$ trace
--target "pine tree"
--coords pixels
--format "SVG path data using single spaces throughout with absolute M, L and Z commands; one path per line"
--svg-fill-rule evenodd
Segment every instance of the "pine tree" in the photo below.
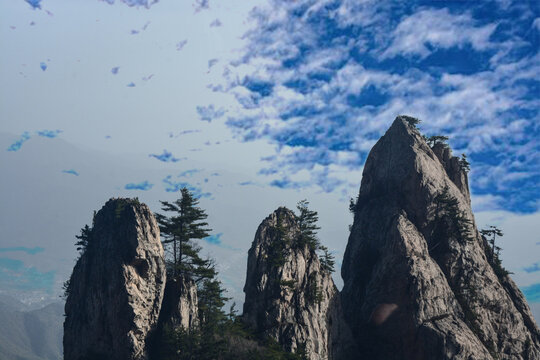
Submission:
M 179 274 L 183 274 L 193 277 L 200 278 L 207 269 L 207 261 L 202 259 L 199 255 L 200 247 L 193 243 L 191 240 L 202 239 L 208 236 L 211 229 L 207 228 L 208 224 L 204 220 L 208 217 L 204 210 L 197 206 L 199 202 L 187 188 L 181 188 L 181 197 L 172 203 L 165 201 L 161 201 L 163 211 L 174 214 L 168 217 L 162 214 L 156 214 L 156 218 L 159 224 L 164 245 L 169 249 L 173 257 L 171 267 L 173 277 Z
M 335 262 L 334 257 L 329 251 L 327 247 L 323 245 L 319 245 L 319 249 L 322 251 L 322 255 L 320 257 L 321 264 L 323 269 L 331 273 L 335 271 L 334 266 L 335 266 Z
M 467 157 L 465 153 L 463 153 L 461 158 L 459 160 L 459 164 L 461 169 L 465 172 L 469 172 L 470 170 L 470 164 L 467 159 Z
M 500 229 L 495 226 L 489 226 L 489 228 L 487 229 L 483 229 L 479 232 L 488 239 L 488 241 L 491 246 L 491 258 L 495 260 L 495 255 L 499 255 L 501 248 L 495 245 L 497 236 L 502 237 L 503 233 Z
M 91 237 L 92 232 L 92 228 L 91 228 L 86 224 L 80 231 L 80 235 L 75 236 L 78 240 L 75 244 L 77 250 L 82 254 L 85 252 L 89 244 Z
M 435 135 L 433 136 L 432 136 L 425 138 L 427 143 L 431 148 L 435 146 L 437 144 L 442 144 L 446 147 L 448 147 L 448 146 L 447 142 L 449 138 L 447 136 L 439 135 Z
M 405 115 L 400 115 L 399 118 L 403 120 L 413 127 L 416 128 L 416 124 L 417 126 L 421 121 L 420 119 Z
M 314 211 L 308 209 L 309 202 L 305 199 L 298 202 L 297 207 L 299 211 L 299 216 L 298 214 L 297 219 L 300 229 L 300 234 L 298 240 L 298 245 L 303 246 L 306 244 L 314 251 L 318 249 L 320 245 L 320 243 L 316 235 L 317 231 L 321 228 L 316 225 L 318 218 L 318 213 Z

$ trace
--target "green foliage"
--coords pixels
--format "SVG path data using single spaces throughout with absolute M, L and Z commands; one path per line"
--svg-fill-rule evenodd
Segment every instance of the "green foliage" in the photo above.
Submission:
M 283 266 L 285 264 L 287 253 L 287 246 L 290 241 L 287 235 L 287 229 L 283 225 L 283 219 L 278 215 L 277 224 L 275 228 L 276 232 L 276 236 L 275 240 L 271 243 L 268 249 L 268 261 L 272 266 L 277 267 Z
M 296 282 L 295 280 L 281 280 L 280 282 L 280 286 L 289 288 L 290 289 L 294 289 Z
M 465 153 L 464 152 L 459 160 L 459 165 L 462 170 L 467 173 L 470 171 L 470 164 L 467 159 L 467 157 Z
M 335 263 L 334 256 L 331 254 L 326 246 L 320 245 L 318 249 L 322 251 L 322 255 L 320 257 L 320 261 L 323 269 L 331 273 L 335 271 L 335 267 L 334 269 Z
M 435 233 L 438 238 L 437 240 L 441 241 L 441 238 L 444 234 L 453 236 L 462 243 L 474 240 L 470 233 L 470 229 L 472 222 L 466 216 L 465 212 L 459 210 L 458 200 L 454 197 L 450 195 L 448 185 L 434 199 L 436 206 L 436 220 Z
M 320 243 L 316 235 L 320 228 L 317 224 L 318 218 L 318 212 L 308 209 L 309 202 L 305 199 L 298 202 L 297 207 L 299 214 L 297 217 L 297 219 L 300 229 L 300 234 L 297 240 L 298 247 L 302 247 L 307 244 L 310 248 L 313 251 L 317 250 L 320 244 Z
M 215 322 L 213 326 L 187 330 L 181 328 L 177 329 L 165 328 L 162 344 L 159 349 L 159 353 L 155 360 L 235 360 L 242 359 L 251 360 L 306 360 L 305 353 L 305 347 L 299 346 L 295 354 L 284 351 L 278 343 L 272 338 L 258 339 L 251 330 L 247 328 L 232 306 L 229 313 L 219 321 Z
M 491 265 L 495 273 L 498 277 L 500 279 L 507 277 L 511 273 L 503 267 L 500 258 L 500 252 L 502 248 L 496 245 L 496 237 L 503 237 L 503 232 L 495 226 L 490 226 L 486 229 L 482 229 L 480 232 L 487 241 L 490 247 L 490 252 L 486 254 Z
M 442 144 L 446 147 L 448 147 L 448 146 L 447 142 L 449 138 L 447 136 L 439 135 L 435 135 L 433 136 L 427 137 L 423 137 L 425 138 L 428 145 L 432 148 L 437 144 Z
M 65 300 L 69 296 L 71 289 L 70 283 L 71 279 L 71 277 L 63 283 L 62 288 L 62 293 L 59 297 Z
M 92 228 L 90 227 L 86 224 L 80 231 L 80 235 L 78 235 L 74 236 L 79 240 L 75 242 L 76 249 L 80 252 L 78 253 L 82 254 L 86 251 L 91 240 L 92 232 Z
M 164 245 L 172 255 L 171 265 L 170 269 L 173 276 L 180 274 L 188 275 L 197 279 L 207 277 L 208 267 L 207 261 L 202 259 L 199 255 L 200 247 L 193 243 L 193 240 L 202 239 L 208 236 L 211 229 L 207 228 L 208 224 L 204 220 L 208 217 L 204 210 L 197 206 L 199 202 L 187 188 L 181 188 L 181 197 L 172 203 L 165 201 L 161 201 L 163 211 L 172 214 L 168 216 L 161 214 L 156 214 L 156 219 L 159 225 Z
M 298 202 L 297 207 L 299 211 L 299 215 L 296 217 L 300 228 L 300 234 L 297 239 L 296 244 L 299 248 L 308 245 L 311 251 L 323 251 L 319 256 L 323 269 L 333 273 L 335 263 L 333 255 L 329 253 L 328 248 L 322 245 L 317 237 L 317 231 L 321 228 L 317 225 L 318 217 L 318 212 L 308 209 L 309 202 L 305 199 Z
M 323 300 L 323 296 L 322 291 L 319 286 L 316 279 L 316 274 L 311 274 L 310 278 L 308 279 L 308 283 L 306 291 L 306 299 L 309 304 L 319 304 Z
M 410 116 L 404 115 L 400 115 L 399 118 L 403 120 L 411 126 L 415 128 L 421 121 L 421 120 Z

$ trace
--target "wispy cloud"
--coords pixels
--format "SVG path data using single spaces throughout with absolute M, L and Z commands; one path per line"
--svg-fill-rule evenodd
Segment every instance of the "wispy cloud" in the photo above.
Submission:
M 433 8 L 419 11 L 403 19 L 392 33 L 392 44 L 380 55 L 384 58 L 407 55 L 416 55 L 423 58 L 440 49 L 448 49 L 454 47 L 461 47 L 470 46 L 477 51 L 483 51 L 493 46 L 489 39 L 497 27 L 496 23 L 480 25 L 473 19 L 472 14 L 467 12 L 455 15 L 450 12 L 448 8 Z
M 16 151 L 20 150 L 23 144 L 30 139 L 30 135 L 26 130 L 20 137 L 20 138 L 10 145 L 7 149 L 7 151 Z
M 528 273 L 531 273 L 540 271 L 540 263 L 535 263 L 531 265 L 523 268 L 524 271 Z
M 168 175 L 162 180 L 165 185 L 165 192 L 177 192 L 184 188 L 188 189 L 196 198 L 211 198 L 212 194 L 209 192 L 204 192 L 201 188 L 184 181 L 177 181 L 173 180 L 172 176 Z
M 531 3 L 512 2 L 506 7 L 495 1 L 475 3 L 465 7 L 450 3 L 384 2 L 370 0 L 359 2 L 332 0 L 317 2 L 302 0 L 291 2 L 272 0 L 267 7 L 258 7 L 252 11 L 253 26 L 245 36 L 247 44 L 241 58 L 224 67 L 223 83 L 210 85 L 214 90 L 227 92 L 235 98 L 237 106 L 228 109 L 225 123 L 240 140 L 247 141 L 263 140 L 275 145 L 275 154 L 267 160 L 261 174 L 281 177 L 273 185 L 282 187 L 319 186 L 323 191 L 340 192 L 350 187 L 350 183 L 335 177 L 333 173 L 361 169 L 370 149 L 398 114 L 410 114 L 423 119 L 422 129 L 425 133 L 450 135 L 450 143 L 457 153 L 466 152 L 472 164 L 471 183 L 475 195 L 492 195 L 493 204 L 517 212 L 537 211 L 537 198 L 540 173 L 538 166 L 540 145 L 536 140 L 539 134 L 540 108 L 537 93 L 540 70 L 539 39 L 529 35 L 535 18 Z M 205 122 L 217 119 L 209 109 L 216 110 L 217 104 L 197 108 Z M 294 175 L 303 171 L 316 172 L 306 183 L 294 181 Z
M 209 9 L 210 5 L 210 4 L 209 0 L 195 0 L 195 1 L 193 5 L 196 13 L 202 10 L 205 10 Z
M 164 149 L 162 154 L 150 154 L 149 157 L 152 157 L 157 159 L 163 162 L 177 162 L 183 159 L 178 158 L 175 158 L 172 154 L 172 153 Z
M 73 169 L 68 169 L 70 170 L 62 170 L 62 173 L 69 174 L 76 176 L 79 176 L 79 173 Z
M 43 130 L 41 131 L 37 131 L 37 135 L 43 137 L 52 138 L 56 138 L 61 132 L 62 134 L 62 130 Z
M 182 172 L 177 176 L 180 177 L 191 177 L 195 174 L 201 172 L 201 170 L 199 169 L 189 169 Z
M 41 5 L 40 4 L 42 0 L 24 0 L 34 9 L 41 9 Z
M 218 19 L 216 19 L 210 23 L 210 27 L 218 27 L 222 26 L 222 22 Z
M 36 254 L 44 251 L 45 249 L 41 247 L 33 247 L 33 248 L 18 246 L 20 247 L 8 247 L 0 248 L 0 252 L 24 252 L 31 255 L 35 255 Z
M 146 8 L 150 8 L 151 6 L 152 5 L 158 3 L 158 0 L 119 0 L 119 2 L 123 3 L 131 7 L 137 7 L 141 6 Z M 112 5 L 115 3 L 115 0 L 103 0 Z
M 219 60 L 214 58 L 215 59 L 212 59 L 208 60 L 208 68 L 211 69 L 214 65 L 218 63 Z
M 201 120 L 204 121 L 211 122 L 212 120 L 221 118 L 226 112 L 223 108 L 216 109 L 213 104 L 208 106 L 197 106 L 196 108 L 197 112 L 199 115 Z M 210 63 L 209 66 L 210 68 Z
M 153 184 L 152 184 L 145 180 L 146 181 L 144 181 L 137 183 L 129 183 L 124 186 L 125 189 L 128 190 L 139 190 L 146 191 L 150 190 L 153 186 Z
M 176 44 L 176 49 L 177 51 L 181 51 L 184 48 L 188 41 L 187 39 L 181 41 Z
M 246 181 L 238 183 L 238 185 L 243 186 L 253 186 L 258 185 L 258 184 L 252 181 Z

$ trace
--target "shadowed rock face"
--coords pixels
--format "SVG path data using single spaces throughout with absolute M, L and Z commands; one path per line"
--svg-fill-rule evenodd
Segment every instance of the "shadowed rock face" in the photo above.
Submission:
M 399 116 L 388 131 L 376 144 L 371 151 L 365 165 L 355 217 L 344 258 L 342 273 L 344 281 L 342 300 L 345 317 L 352 331 L 354 340 L 360 347 L 359 358 L 388 360 L 399 359 L 540 359 L 540 333 L 524 298 L 512 280 L 504 274 L 496 275 L 487 243 L 476 228 L 470 205 L 467 175 L 448 148 L 436 146 L 431 150 L 415 127 Z M 442 193 L 455 200 L 454 214 L 439 201 Z
M 245 296 L 243 320 L 259 335 L 273 338 L 288 351 L 296 352 L 300 346 L 305 345 L 309 359 L 319 360 L 333 358 L 332 354 L 339 351 L 344 323 L 341 318 L 338 292 L 328 271 L 323 268 L 315 252 L 308 245 L 296 246 L 295 241 L 300 232 L 294 213 L 286 208 L 279 208 L 262 222 L 257 231 L 248 256 L 247 280 L 244 288 Z M 284 240 L 282 248 L 275 245 Z
M 159 228 L 152 213 L 147 206 L 135 200 L 123 199 L 110 199 L 95 216 L 93 229 L 87 249 L 78 260 L 70 280 L 70 290 L 65 307 L 66 318 L 64 325 L 64 360 L 101 359 L 147 359 L 147 338 L 156 326 L 164 291 L 166 275 L 162 246 L 160 242 Z

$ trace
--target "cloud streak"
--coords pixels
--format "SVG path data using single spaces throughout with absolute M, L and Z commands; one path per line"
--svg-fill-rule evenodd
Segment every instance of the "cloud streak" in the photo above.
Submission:
M 174 163 L 179 161 L 183 159 L 177 158 L 175 158 L 172 154 L 172 153 L 164 149 L 162 154 L 150 154 L 149 157 L 152 157 L 157 159 L 162 162 L 172 162 Z
M 37 131 L 37 135 L 41 137 L 51 138 L 55 138 L 58 137 L 59 134 L 62 133 L 62 130 L 44 130 L 40 131 Z
M 204 192 L 201 188 L 184 181 L 177 181 L 173 180 L 172 176 L 168 174 L 162 181 L 165 185 L 165 192 L 177 192 L 184 188 L 188 189 L 196 198 L 211 198 L 212 194 L 209 192 Z
M 20 138 L 11 144 L 7 149 L 7 151 L 10 151 L 15 152 L 20 150 L 23 144 L 31 138 L 28 132 L 26 130 L 20 137 Z
M 129 183 L 124 186 L 124 189 L 129 190 L 137 190 L 146 191 L 150 190 L 153 186 L 153 184 L 152 184 L 145 180 L 146 181 L 144 181 L 137 183 Z
M 70 170 L 62 170 L 62 173 L 73 175 L 75 176 L 79 176 L 79 173 L 73 169 L 68 169 Z

